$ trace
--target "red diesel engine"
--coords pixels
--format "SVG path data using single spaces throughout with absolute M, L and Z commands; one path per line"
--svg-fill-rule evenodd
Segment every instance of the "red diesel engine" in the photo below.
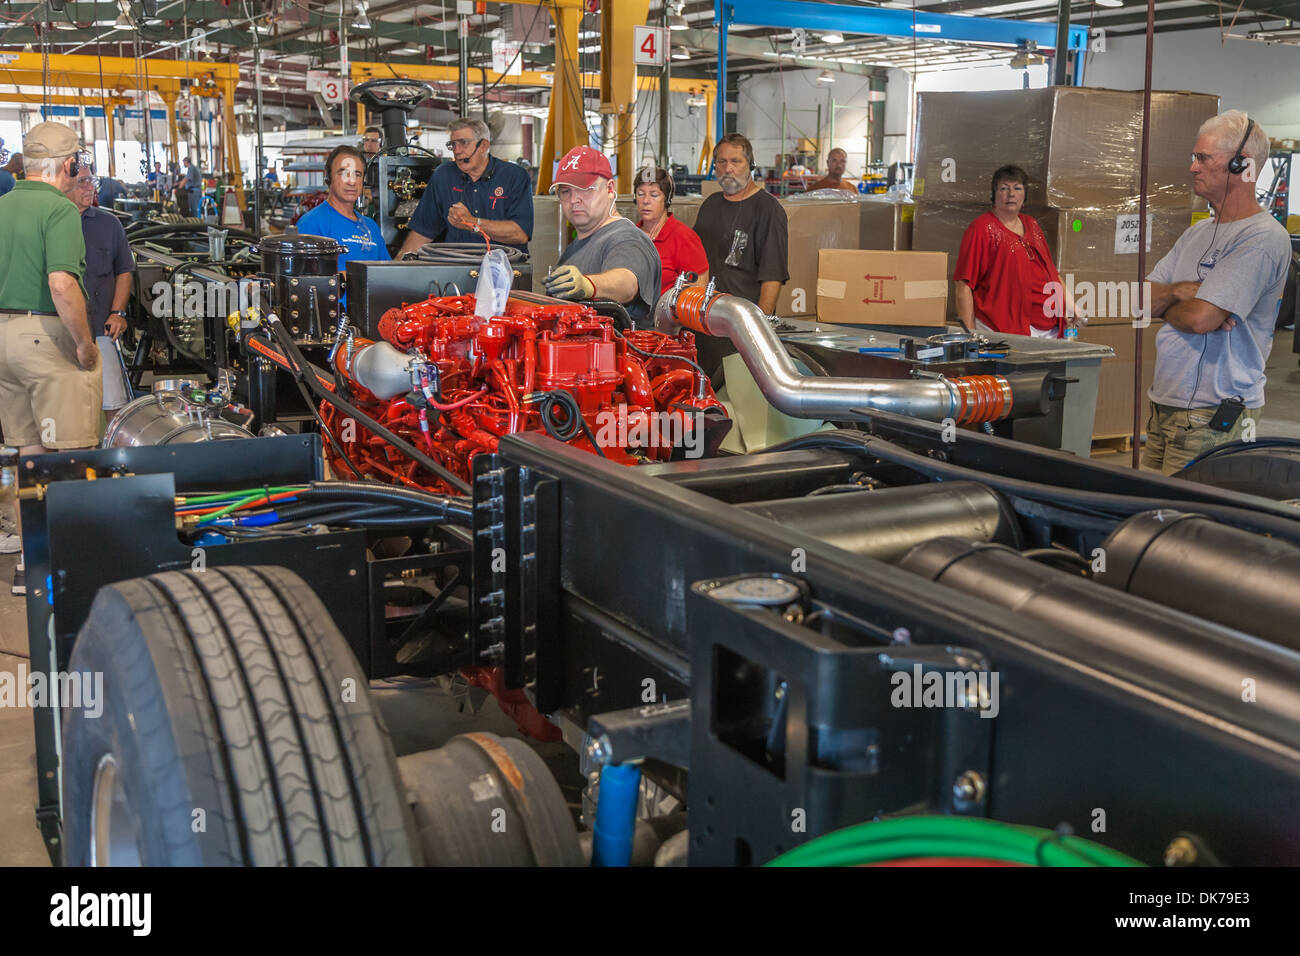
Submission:
M 495 451 L 501 436 L 521 431 L 543 431 L 564 442 L 624 464 L 714 454 L 731 423 L 697 364 L 693 333 L 687 331 L 671 336 L 652 331 L 617 331 L 612 320 L 586 305 L 512 295 L 503 316 L 476 317 L 474 296 L 436 297 L 384 313 L 377 327 L 390 347 L 358 338 L 337 353 L 335 364 L 359 409 L 460 477 L 469 480 L 475 454 Z M 326 404 L 321 410 L 357 472 L 380 479 L 448 493 L 453 490 L 397 448 L 360 427 L 343 428 L 345 416 Z M 382 349 L 388 389 L 375 384 L 379 376 L 366 374 L 366 349 Z M 404 377 L 409 377 L 409 390 L 381 399 L 371 388 L 392 392 L 405 388 Z M 335 474 L 349 473 L 327 444 Z

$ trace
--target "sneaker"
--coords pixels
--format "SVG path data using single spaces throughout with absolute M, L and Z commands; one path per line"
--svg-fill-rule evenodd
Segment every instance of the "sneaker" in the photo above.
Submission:
M 25 566 L 20 562 L 15 569 L 11 591 L 14 596 L 24 596 L 27 594 L 25 580 Z
M 21 539 L 17 534 L 0 532 L 0 554 L 8 554 L 17 553 L 22 550 L 22 544 Z

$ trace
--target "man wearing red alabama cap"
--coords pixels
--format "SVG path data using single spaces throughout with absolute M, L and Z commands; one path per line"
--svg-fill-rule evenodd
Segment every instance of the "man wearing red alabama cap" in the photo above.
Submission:
M 609 162 L 602 153 L 585 145 L 571 150 L 560 162 L 550 191 L 557 195 L 567 221 L 575 227 L 578 237 L 563 251 L 556 268 L 546 279 L 546 290 L 551 295 L 568 299 L 608 299 L 624 304 L 637 328 L 651 327 L 650 313 L 659 295 L 661 267 L 653 242 L 632 222 L 622 217 L 615 209 L 617 195 Z

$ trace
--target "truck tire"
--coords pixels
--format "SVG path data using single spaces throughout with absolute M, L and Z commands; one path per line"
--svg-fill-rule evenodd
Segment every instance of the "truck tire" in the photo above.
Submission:
M 1278 500 L 1300 499 L 1300 443 L 1292 439 L 1279 439 L 1270 437 L 1251 442 L 1235 442 L 1212 449 L 1177 473 L 1177 477 L 1240 493 Z
M 103 675 L 98 714 L 90 706 L 63 710 L 63 821 L 66 865 L 407 865 L 420 862 L 413 818 L 403 796 L 392 746 L 368 691 L 368 682 L 344 638 L 313 591 L 295 574 L 282 567 L 232 567 L 159 574 L 106 586 L 98 593 L 73 649 L 70 669 L 86 678 Z

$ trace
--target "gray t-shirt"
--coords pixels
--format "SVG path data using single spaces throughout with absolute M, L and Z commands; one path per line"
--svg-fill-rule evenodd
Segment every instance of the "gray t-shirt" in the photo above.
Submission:
M 652 326 L 651 311 L 659 295 L 661 276 L 661 264 L 653 242 L 627 218 L 620 218 L 596 230 L 585 238 L 575 240 L 568 245 L 559 259 L 557 265 L 572 264 L 587 276 L 616 268 L 625 268 L 634 273 L 638 281 L 638 296 L 625 306 L 636 328 L 648 328 Z M 601 290 L 597 286 L 597 298 L 601 297 Z
M 1221 224 L 1205 219 L 1189 227 L 1148 275 L 1154 283 L 1201 282 L 1197 297 L 1230 313 L 1238 322 L 1230 332 L 1186 333 L 1166 322 L 1157 333 L 1154 378 L 1147 396 L 1155 403 L 1182 408 L 1214 407 L 1225 399 L 1240 397 L 1250 409 L 1264 405 L 1265 367 L 1291 259 L 1291 247 L 1286 229 L 1268 213 L 1262 211 L 1245 219 Z

